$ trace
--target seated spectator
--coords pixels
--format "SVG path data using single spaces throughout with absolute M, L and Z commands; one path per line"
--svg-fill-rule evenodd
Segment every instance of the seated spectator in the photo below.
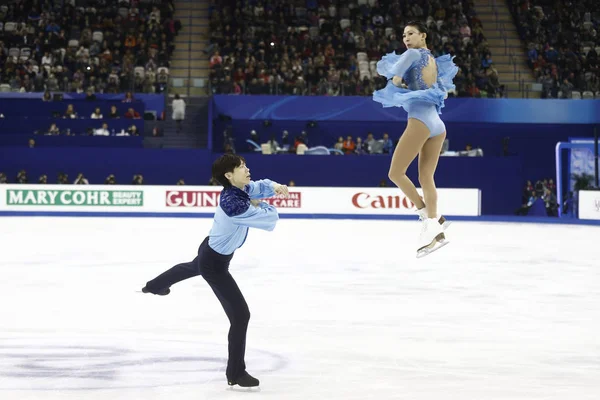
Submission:
M 133 125 L 128 128 L 127 132 L 129 136 L 139 136 L 139 132 L 136 125 Z
M 522 205 L 515 213 L 517 215 L 527 215 L 530 209 L 538 198 L 536 191 L 532 191 L 528 200 L 527 203 L 523 204 Z
M 83 174 L 84 173 L 79 173 L 76 179 L 73 183 L 74 184 L 89 184 L 89 182 L 85 177 Z
M 112 119 L 120 119 L 120 117 L 116 106 L 112 105 L 111 108 L 110 112 L 108 117 Z
M 52 57 L 49 52 L 45 52 L 45 53 L 41 60 L 41 65 L 44 66 L 50 66 L 50 68 L 53 64 L 53 60 Z
M 272 154 L 276 154 L 279 150 L 281 150 L 278 143 L 275 138 L 275 135 L 272 135 L 270 139 L 267 143 L 269 144 L 271 151 Z
M 62 173 L 64 172 L 59 172 L 57 176 L 57 184 L 65 184 L 63 185 L 69 184 L 68 174 Z
M 132 185 L 142 185 L 143 183 L 143 177 L 141 174 L 137 174 L 133 176 Z
M 7 184 L 8 182 L 7 177 L 5 173 L 0 172 L 0 184 Z
M 45 103 L 46 102 L 52 101 L 52 97 L 50 92 L 49 91 L 45 91 L 43 96 L 42 99 Z
M 132 108 L 129 108 L 127 112 L 125 113 L 124 117 L 130 119 L 140 119 L 141 117 L 139 113 Z
M 392 154 L 394 150 L 393 141 L 390 139 L 388 134 L 384 132 L 383 137 L 383 148 L 382 150 L 384 154 Z
M 221 65 L 221 64 L 223 60 L 219 53 L 219 51 L 217 51 L 211 56 L 210 61 L 210 66 L 212 67 L 217 65 Z
M 20 184 L 24 184 L 28 183 L 28 179 L 26 170 L 22 170 L 18 172 L 18 173 L 15 180 L 15 183 Z
M 107 185 L 115 185 L 117 184 L 115 176 L 112 174 L 111 174 L 105 179 L 104 184 Z
M 368 151 L 366 150 L 366 146 L 361 137 L 357 137 L 356 142 L 355 154 L 359 155 L 368 154 Z
M 333 148 L 342 151 L 344 151 L 344 141 L 343 137 L 340 136 L 338 139 L 338 141 L 334 144 Z
M 482 67 L 487 70 L 487 69 L 491 67 L 493 63 L 493 61 L 490 54 L 487 54 L 483 60 L 482 61 Z
M 94 132 L 94 136 L 110 136 L 110 132 L 109 132 L 107 123 L 103 123 L 101 128 L 95 130 Z
M 96 108 L 94 112 L 92 113 L 90 118 L 93 119 L 103 119 L 103 116 L 101 112 L 100 108 Z
M 352 136 L 349 135 L 345 141 L 343 143 L 342 147 L 342 151 L 347 155 L 351 154 L 355 151 L 356 145 L 357 144 L 353 141 Z
M 69 104 L 62 118 L 73 119 L 77 118 L 77 114 L 72 104 Z
M 60 131 L 56 124 L 57 123 L 52 123 L 46 134 L 47 135 L 59 135 L 60 133 Z
M 126 92 L 124 99 L 121 101 L 124 103 L 130 103 L 134 101 L 133 94 L 130 92 Z
M 92 89 L 93 88 L 88 88 L 86 92 L 86 95 L 85 100 L 90 101 L 94 101 L 98 98 L 97 97 Z
M 549 216 L 558 216 L 558 208 L 556 195 L 549 189 L 547 187 L 544 191 L 544 195 L 542 197 L 545 203 L 547 214 Z
M 364 142 L 365 149 L 367 152 L 368 153 L 372 153 L 372 151 L 371 147 L 375 141 L 375 140 L 372 133 L 370 131 L 367 135 L 367 139 Z

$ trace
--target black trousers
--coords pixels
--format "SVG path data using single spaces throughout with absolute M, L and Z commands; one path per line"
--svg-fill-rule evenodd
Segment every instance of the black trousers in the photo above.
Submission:
M 209 248 L 207 237 L 199 247 L 198 256 L 191 262 L 178 264 L 147 283 L 146 288 L 151 292 L 157 292 L 185 279 L 200 275 L 207 281 L 220 302 L 231 324 L 228 337 L 228 360 L 226 374 L 228 380 L 235 380 L 247 370 L 244 362 L 247 330 L 250 314 L 247 304 L 237 284 L 229 272 L 229 264 L 234 254 L 224 256 Z

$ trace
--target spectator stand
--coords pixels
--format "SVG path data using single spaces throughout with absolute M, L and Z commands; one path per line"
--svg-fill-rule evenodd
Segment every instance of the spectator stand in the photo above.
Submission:
M 103 2 L 106 6 L 98 7 L 98 2 L 90 0 L 76 2 L 45 2 L 27 7 L 19 7 L 14 0 L 0 7 L 0 64 L 4 66 L 0 78 L 0 92 L 29 92 L 58 91 L 82 93 L 90 90 L 95 93 L 120 93 L 128 91 L 142 93 L 161 93 L 166 87 L 158 77 L 166 74 L 168 79 L 170 58 L 174 49 L 173 0 L 132 2 L 111 0 Z
M 457 56 L 457 63 L 461 69 L 457 83 L 457 95 L 468 97 L 488 93 L 488 79 L 480 62 L 489 51 L 472 3 L 468 1 L 452 0 L 443 9 L 428 1 L 417 3 L 395 3 L 388 1 L 361 0 L 356 3 L 324 6 L 313 1 L 292 3 L 276 1 L 265 4 L 243 4 L 232 1 L 213 2 L 210 15 L 211 43 L 207 51 L 211 67 L 210 94 L 258 94 L 352 96 L 371 96 L 373 91 L 385 86 L 386 80 L 376 74 L 376 63 L 385 53 L 404 51 L 401 32 L 396 30 L 411 19 L 425 19 L 430 29 L 430 47 L 436 56 L 449 53 Z M 460 35 L 460 26 L 467 26 L 475 32 L 467 38 Z
M 520 36 L 527 45 L 527 62 L 535 77 L 534 90 L 540 92 L 542 98 L 579 99 L 600 99 L 600 65 L 597 60 L 600 53 L 600 36 L 596 33 L 600 23 L 600 3 L 596 1 L 578 0 L 567 3 L 564 1 L 550 2 L 538 0 L 527 1 L 517 0 L 509 0 L 508 3 Z

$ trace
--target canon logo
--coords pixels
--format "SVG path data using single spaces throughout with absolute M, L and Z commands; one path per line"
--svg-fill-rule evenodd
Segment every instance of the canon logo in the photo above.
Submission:
M 166 196 L 166 205 L 169 207 L 215 207 L 219 205 L 220 191 L 167 191 Z
M 373 196 L 364 192 L 358 192 L 352 196 L 352 203 L 354 207 L 361 208 L 390 209 L 399 209 L 401 208 L 410 209 L 414 207 L 414 205 L 407 197 L 399 195 L 391 196 Z

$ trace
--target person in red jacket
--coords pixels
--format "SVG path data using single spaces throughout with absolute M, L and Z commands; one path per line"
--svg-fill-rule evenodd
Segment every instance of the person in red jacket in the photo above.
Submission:
M 125 118 L 134 119 L 139 119 L 141 118 L 139 113 L 132 108 L 129 108 L 127 112 L 126 112 L 124 116 Z
M 349 135 L 345 141 L 343 142 L 343 146 L 342 148 L 344 152 L 346 155 L 353 154 L 354 150 L 355 152 L 356 145 L 352 138 L 353 137 Z

